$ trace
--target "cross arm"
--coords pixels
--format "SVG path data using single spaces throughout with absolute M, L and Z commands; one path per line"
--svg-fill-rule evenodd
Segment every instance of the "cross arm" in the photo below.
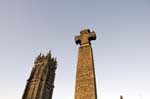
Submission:
M 89 41 L 94 40 L 96 40 L 96 34 L 93 30 L 89 35 Z
M 81 42 L 80 37 L 81 36 L 75 36 L 75 40 L 76 44 L 79 44 Z

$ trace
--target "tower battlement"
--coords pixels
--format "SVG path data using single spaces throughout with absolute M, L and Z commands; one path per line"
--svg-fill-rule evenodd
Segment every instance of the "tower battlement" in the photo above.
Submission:
M 43 63 L 47 64 L 51 66 L 55 66 L 55 70 L 57 67 L 57 62 L 56 58 L 52 57 L 50 50 L 47 54 L 47 55 L 42 54 L 40 53 L 35 60 L 34 64 L 37 65 L 35 64 L 39 65 L 37 64 L 43 64 Z

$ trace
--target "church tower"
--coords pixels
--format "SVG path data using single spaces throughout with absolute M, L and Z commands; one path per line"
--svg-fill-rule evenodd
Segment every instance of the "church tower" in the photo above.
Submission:
M 75 40 L 76 44 L 80 44 L 80 46 L 78 52 L 78 61 L 77 66 L 76 79 L 75 94 L 75 98 L 73 99 L 97 99 L 96 83 L 95 76 L 94 64 L 93 55 L 91 44 L 90 40 L 94 40 L 96 39 L 96 35 L 94 31 L 92 32 L 91 33 L 89 29 L 86 29 L 81 31 L 79 36 L 75 36 Z
M 56 59 L 52 57 L 50 52 L 45 56 L 40 54 L 35 60 L 34 65 L 34 66 L 31 73 L 26 85 L 23 96 L 22 95 L 22 99 L 52 99 L 53 90 L 54 86 L 55 72 L 55 71 L 57 67 L 57 63 Z

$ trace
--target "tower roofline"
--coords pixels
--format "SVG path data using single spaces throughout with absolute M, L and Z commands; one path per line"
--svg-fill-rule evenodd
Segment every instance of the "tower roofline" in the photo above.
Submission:
M 50 64 L 54 64 L 52 65 L 57 66 L 57 62 L 56 58 L 52 57 L 51 52 L 50 50 L 46 55 L 40 53 L 35 60 L 34 64 L 35 62 L 35 64 L 38 63 L 47 61 L 49 63 L 50 61 Z

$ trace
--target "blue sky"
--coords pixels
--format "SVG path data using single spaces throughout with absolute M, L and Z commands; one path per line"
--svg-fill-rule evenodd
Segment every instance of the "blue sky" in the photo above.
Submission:
M 54 57 L 57 57 L 58 64 L 58 68 L 56 72 L 55 87 L 53 97 L 53 99 L 73 99 L 74 97 L 75 77 L 77 60 L 78 48 L 74 41 L 74 36 L 79 34 L 80 30 L 88 28 L 92 31 L 94 30 L 97 35 L 97 40 L 92 42 L 93 51 L 94 57 L 97 86 L 98 99 L 119 99 L 119 95 L 123 95 L 125 99 L 150 99 L 150 84 L 150 43 L 150 1 L 148 0 L 54 0 L 1 0 L 0 3 L 0 74 L 0 99 L 19 99 L 22 95 L 25 87 L 26 81 L 29 76 L 34 63 L 35 57 L 41 52 L 45 55 L 50 49 Z

